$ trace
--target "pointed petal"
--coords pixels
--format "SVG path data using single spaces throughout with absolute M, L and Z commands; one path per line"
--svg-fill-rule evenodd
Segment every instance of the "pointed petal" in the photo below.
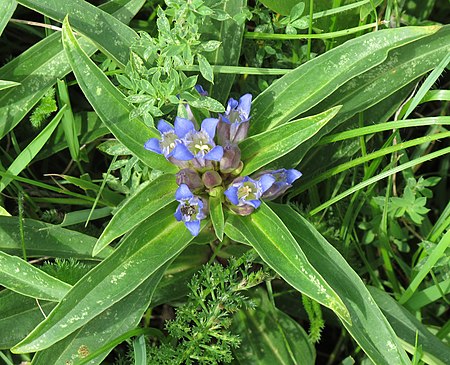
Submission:
M 247 204 L 252 206 L 256 209 L 260 206 L 261 202 L 258 200 L 250 200 L 245 202 L 249 203 Z
M 175 199 L 179 201 L 190 199 L 193 197 L 193 193 L 190 191 L 189 187 L 185 184 L 181 184 L 177 190 L 175 194 Z
M 239 201 L 237 193 L 238 192 L 238 188 L 233 186 L 229 188 L 224 192 L 225 195 L 232 204 L 237 205 L 239 204 Z
M 243 95 L 240 99 L 239 102 L 238 110 L 245 114 L 246 118 L 247 116 L 247 119 L 250 113 L 252 97 L 252 95 L 248 93 L 248 94 Z
M 286 181 L 288 184 L 292 184 L 293 182 L 302 176 L 302 173 L 299 171 L 295 169 L 290 169 L 286 171 L 286 175 L 287 177 Z
M 263 193 L 271 187 L 275 181 L 275 178 L 270 174 L 266 174 L 262 176 L 261 177 L 259 180 L 261 184 L 262 192 Z
M 237 108 L 239 104 L 238 101 L 232 98 L 230 98 L 228 102 L 226 110 L 226 114 L 229 114 L 231 111 L 232 110 Z
M 215 118 L 206 118 L 208 119 L 204 119 L 201 125 L 201 130 L 205 131 L 211 138 L 212 139 L 214 138 L 216 131 L 216 127 L 219 121 L 219 119 Z
M 175 214 L 174 212 L 174 217 L 175 217 L 177 221 L 181 221 L 182 220 L 181 205 L 180 203 L 179 206 L 177 208 Z
M 173 157 L 178 160 L 183 161 L 188 161 L 194 158 L 194 156 L 187 148 L 184 144 L 178 143 L 172 151 L 172 157 Z
M 162 151 L 160 147 L 160 140 L 159 140 L 156 138 L 151 138 L 144 144 L 144 148 L 153 152 L 160 154 L 162 154 Z
M 224 151 L 222 146 L 215 146 L 211 151 L 207 153 L 204 157 L 207 160 L 219 161 L 222 159 Z
M 185 225 L 193 236 L 197 236 L 199 234 L 200 228 L 200 220 L 192 220 L 194 221 L 186 222 L 185 221 Z
M 169 132 L 174 130 L 173 126 L 164 120 L 162 119 L 160 120 L 159 121 L 157 127 L 158 130 L 161 134 Z
M 174 125 L 175 129 L 175 134 L 180 138 L 184 138 L 186 134 L 190 132 L 195 130 L 193 122 L 187 119 L 179 117 L 176 117 Z

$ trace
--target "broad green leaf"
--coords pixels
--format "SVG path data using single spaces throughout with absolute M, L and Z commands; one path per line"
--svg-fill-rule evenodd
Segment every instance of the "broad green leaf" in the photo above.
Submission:
M 280 163 L 287 167 L 292 166 L 297 166 L 307 153 L 315 144 L 322 137 L 332 130 L 360 112 L 369 113 L 368 109 L 377 105 L 383 105 L 384 101 L 393 95 L 397 91 L 401 92 L 419 77 L 433 69 L 449 53 L 450 33 L 450 26 L 445 26 L 435 33 L 425 38 L 419 39 L 402 47 L 397 48 L 389 52 L 387 59 L 381 64 L 350 80 L 308 112 L 313 114 L 337 105 L 342 105 L 341 109 L 334 119 L 312 138 L 281 159 Z
M 53 277 L 33 266 L 27 262 L 16 256 L 12 256 L 0 251 L 0 285 L 18 293 L 23 295 L 39 299 L 51 301 L 60 301 L 69 290 L 71 286 Z
M 441 339 L 432 334 L 423 324 L 408 311 L 386 293 L 374 287 L 369 286 L 368 289 L 378 306 L 379 306 L 401 340 L 405 341 L 409 346 L 405 346 L 405 349 L 411 353 L 414 353 L 414 349 L 417 345 L 422 347 L 423 355 L 422 360 L 430 364 L 445 365 L 450 363 L 450 347 L 444 344 Z
M 44 314 L 47 315 L 57 304 L 53 302 L 41 301 L 36 301 L 36 299 L 24 296 L 9 290 L 5 290 L 0 291 L 0 349 L 9 349 L 28 335 L 39 323 L 45 319 Z
M 209 201 L 209 207 L 210 215 L 213 227 L 217 237 L 221 242 L 223 240 L 224 228 L 224 219 L 223 204 L 222 206 L 223 201 L 221 196 L 210 196 Z
M 236 215 L 230 216 L 225 227 L 225 234 L 227 234 L 227 226 L 232 226 L 239 231 L 241 235 L 245 237 L 246 241 L 251 244 L 265 262 L 283 278 L 287 282 L 296 289 L 334 311 L 344 322 L 351 321 L 347 308 L 339 296 L 310 263 L 292 235 L 278 216 L 263 202 L 260 207 L 251 214 L 247 216 L 240 216 Z
M 285 0 L 281 1 L 277 0 L 260 0 L 262 4 L 263 4 L 268 8 L 274 11 L 275 12 L 285 16 L 289 15 L 292 8 L 300 2 L 300 0 Z
M 314 135 L 332 119 L 341 107 L 335 107 L 320 114 L 287 123 L 275 128 L 257 135 L 251 136 L 240 143 L 241 154 L 244 167 L 241 175 L 249 175 L 262 167 L 286 154 L 291 151 Z
M 108 248 L 94 257 L 92 257 L 92 250 L 96 242 L 96 238 L 74 231 L 66 229 L 53 225 L 29 219 L 23 219 L 24 238 L 26 251 L 28 257 L 40 257 L 44 256 L 64 258 L 71 258 L 85 260 L 98 260 L 107 257 L 114 249 Z M 19 223 L 19 219 L 15 217 L 0 216 L 0 250 L 12 255 L 22 255 L 22 250 Z
M 18 2 L 22 5 L 32 9 L 61 23 L 67 15 L 70 19 L 71 23 L 77 31 L 91 39 L 102 51 L 106 53 L 118 63 L 123 66 L 128 62 L 130 52 L 130 48 L 133 42 L 137 37 L 137 33 L 118 19 L 84 0 L 60 0 L 56 3 L 51 0 L 19 0 Z M 143 1 L 140 2 L 142 7 Z
M 385 60 L 390 50 L 435 33 L 439 30 L 439 25 L 429 27 L 408 27 L 383 30 L 370 33 L 349 41 L 305 63 L 279 79 L 257 97 L 252 104 L 252 122 L 250 128 L 250 134 L 256 134 L 279 125 L 308 110 L 353 78 L 379 64 Z
M 0 91 L 6 89 L 20 85 L 21 84 L 16 82 L 10 81 L 0 80 Z
M 163 156 L 144 149 L 144 145 L 147 140 L 153 137 L 160 138 L 160 133 L 154 128 L 147 127 L 141 120 L 135 119 L 130 120 L 131 106 L 126 102 L 123 94 L 117 89 L 100 69 L 91 61 L 86 53 L 82 50 L 71 29 L 66 18 L 63 25 L 63 42 L 67 56 L 79 84 L 86 97 L 109 130 L 114 134 L 119 141 L 150 167 L 163 171 L 170 172 L 176 172 L 177 168 L 166 160 Z
M 287 315 L 275 308 L 263 290 L 257 289 L 251 298 L 256 304 L 255 309 L 248 309 L 239 311 L 234 317 L 232 329 L 234 333 L 238 334 L 241 340 L 240 346 L 233 351 L 238 364 L 279 365 L 311 365 L 315 364 L 315 350 L 306 333 L 300 325 Z
M 0 0 L 0 35 L 1 35 L 8 22 L 12 16 L 17 6 L 17 2 L 14 0 Z
M 144 186 L 135 194 L 122 204 L 100 236 L 94 248 L 93 252 L 94 256 L 115 239 L 124 234 L 155 213 L 159 210 L 175 200 L 175 192 L 177 188 L 176 180 L 173 175 L 163 175 Z
M 241 48 L 244 30 L 245 22 L 239 24 L 231 17 L 242 13 L 246 4 L 246 0 L 226 0 L 220 3 L 220 10 L 229 14 L 231 18 L 224 21 L 218 21 L 206 16 L 200 28 L 201 34 L 208 34 L 208 39 L 214 39 L 221 42 L 221 46 L 212 52 L 205 53 L 205 55 L 211 65 L 237 66 L 241 53 Z M 209 95 L 223 103 L 226 103 L 232 86 L 235 79 L 235 74 L 225 74 L 219 73 L 215 75 L 215 84 L 211 84 L 208 89 Z M 208 0 L 205 5 L 216 5 L 216 0 Z
M 62 46 L 60 32 L 56 32 L 33 46 L 0 69 L 0 79 L 14 81 L 20 83 L 21 85 L 1 93 L 0 98 L 0 139 L 2 138 L 20 122 L 47 91 L 59 79 L 63 78 L 71 69 Z M 142 6 L 144 0 L 113 0 L 99 7 L 123 22 L 129 22 Z M 85 52 L 92 54 L 97 50 L 91 42 L 81 39 L 80 44 Z
M 197 57 L 198 62 L 199 66 L 199 69 L 203 77 L 208 81 L 212 83 L 213 83 L 213 79 L 214 77 L 212 68 L 208 61 L 202 54 L 198 54 Z
M 308 259 L 343 300 L 350 314 L 351 322 L 342 322 L 350 334 L 374 363 L 378 365 L 411 364 L 391 326 L 375 303 L 366 287 L 358 275 L 348 264 L 336 249 L 306 220 L 291 208 L 285 205 L 270 204 L 292 233 Z
M 22 341 L 11 350 L 17 353 L 26 353 L 42 350 L 49 347 L 69 335 L 112 306 L 133 291 L 143 282 L 160 268 L 183 250 L 193 238 L 187 229 L 183 227 L 182 223 L 176 221 L 173 216 L 175 205 L 170 205 L 142 223 L 127 236 L 116 250 L 111 255 L 82 278 L 69 292 L 65 297 L 44 321 Z
M 34 356 L 32 364 L 37 365 L 60 364 L 67 364 L 87 356 L 100 348 L 110 341 L 118 337 L 124 333 L 136 327 L 141 320 L 144 312 L 148 307 L 153 294 L 167 266 L 165 265 L 160 268 L 131 293 L 82 327 L 67 337 L 45 350 L 39 352 Z M 100 364 L 109 352 L 106 352 L 89 362 L 89 364 Z
M 66 107 L 62 107 L 52 120 L 39 134 L 16 158 L 7 169 L 6 173 L 13 175 L 18 175 L 25 169 L 46 143 L 57 126 L 63 115 Z M 13 179 L 9 177 L 3 177 L 0 181 L 0 192 L 4 190 L 9 184 Z

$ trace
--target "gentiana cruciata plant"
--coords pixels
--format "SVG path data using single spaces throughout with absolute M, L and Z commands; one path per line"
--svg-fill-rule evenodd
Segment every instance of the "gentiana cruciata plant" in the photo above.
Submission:
M 208 217 L 208 198 L 212 195 L 221 197 L 224 205 L 233 213 L 244 216 L 250 214 L 261 205 L 261 200 L 272 200 L 283 194 L 302 174 L 297 169 L 285 169 L 269 170 L 258 172 L 251 176 L 241 176 L 245 161 L 241 161 L 241 152 L 238 144 L 247 137 L 249 126 L 252 94 L 245 94 L 238 100 L 230 98 L 224 113 L 215 118 L 207 118 L 202 121 L 198 129 L 194 116 L 192 120 L 176 116 L 173 126 L 165 120 L 160 120 L 156 126 L 162 137 L 149 139 L 144 146 L 147 150 L 164 155 L 166 159 L 180 168 L 176 176 L 178 187 L 175 193 L 175 197 L 179 204 L 174 215 L 178 221 L 182 221 L 193 236 L 199 235 L 202 220 Z M 196 89 L 199 93 L 205 91 L 197 84 Z

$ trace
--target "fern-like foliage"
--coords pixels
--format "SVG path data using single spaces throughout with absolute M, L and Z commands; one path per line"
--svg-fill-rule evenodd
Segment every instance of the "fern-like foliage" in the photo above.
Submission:
M 52 262 L 46 261 L 41 268 L 44 272 L 69 284 L 73 285 L 85 275 L 91 268 L 85 264 L 78 261 L 72 258 L 68 259 L 61 259 L 57 258 Z
M 35 129 L 39 129 L 50 115 L 57 110 L 57 107 L 55 97 L 55 88 L 50 88 L 44 95 L 30 117 L 30 122 Z
M 324 321 L 322 317 L 322 313 L 321 311 L 320 304 L 317 302 L 302 294 L 302 302 L 310 322 L 309 337 L 312 343 L 316 343 L 320 341 L 321 332 L 324 327 Z
M 158 346 L 150 346 L 148 364 L 165 364 L 169 365 L 182 364 L 208 364 L 229 363 L 233 360 L 231 349 L 239 346 L 240 342 L 238 336 L 228 331 L 232 320 L 231 315 L 243 307 L 248 308 L 254 307 L 254 303 L 240 293 L 260 283 L 266 278 L 266 274 L 262 270 L 250 272 L 252 266 L 248 254 L 238 259 L 231 259 L 227 268 L 218 264 L 206 265 L 198 274 L 194 276 L 189 285 L 190 292 L 187 303 L 176 310 L 176 319 L 168 322 L 165 327 L 169 334 L 165 341 Z

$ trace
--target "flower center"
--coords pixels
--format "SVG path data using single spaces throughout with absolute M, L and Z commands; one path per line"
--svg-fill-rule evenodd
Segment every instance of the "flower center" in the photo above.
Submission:
M 257 190 L 253 183 L 249 182 L 247 182 L 243 184 L 243 186 L 238 189 L 238 199 L 241 200 L 241 199 L 246 200 L 254 200 L 258 198 L 256 196 Z
M 185 205 L 181 207 L 180 210 L 183 216 L 183 221 L 185 221 L 189 222 L 192 218 L 197 212 L 197 210 L 198 206 L 190 205 Z
M 172 152 L 176 145 L 177 136 L 173 131 L 169 131 L 162 134 L 161 138 L 160 147 L 164 155 L 166 156 Z
M 213 145 L 208 134 L 203 131 L 196 132 L 190 133 L 185 138 L 188 149 L 197 157 L 204 157 L 212 149 Z

